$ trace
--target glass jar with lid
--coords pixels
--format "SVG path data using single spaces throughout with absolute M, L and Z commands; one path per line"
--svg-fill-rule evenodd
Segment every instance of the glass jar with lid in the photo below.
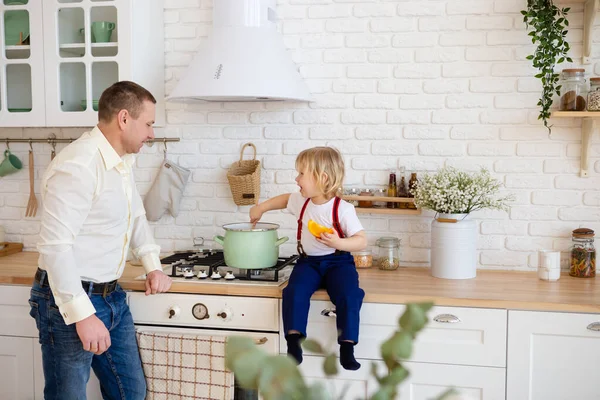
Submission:
M 395 270 L 399 267 L 400 263 L 400 247 L 401 239 L 394 237 L 381 237 L 376 241 L 377 251 L 377 265 L 379 269 L 386 270 Z
M 367 249 L 364 250 L 355 252 L 352 253 L 354 260 L 356 269 L 367 268 L 371 268 L 373 264 L 373 259 L 371 251 Z
M 595 259 L 596 259 L 594 243 L 594 230 L 587 228 L 580 228 L 574 230 L 572 233 L 572 241 L 570 265 L 570 275 L 576 277 L 595 277 L 596 271 Z
M 370 200 L 359 200 L 358 202 L 358 206 L 362 208 L 368 208 L 373 207 L 373 201 L 369 199 Z M 375 195 L 371 189 L 365 188 L 367 189 L 363 189 L 360 193 L 359 196 L 363 196 L 367 198 L 372 197 Z
M 377 197 L 387 197 L 388 195 L 388 190 L 386 189 L 376 189 L 374 192 L 374 196 Z M 378 208 L 384 208 L 387 206 L 387 202 L 383 201 L 374 201 L 373 203 L 373 207 Z
M 594 77 L 590 79 L 590 90 L 588 94 L 588 98 L 587 109 L 590 111 L 600 111 L 600 77 Z
M 563 69 L 561 79 L 561 95 L 559 107 L 559 111 L 584 111 L 586 108 L 586 91 L 585 69 Z
M 349 188 L 345 190 L 345 195 L 352 196 L 357 196 L 361 193 L 360 192 L 358 188 Z M 357 205 L 358 207 L 358 201 L 354 200 L 349 201 L 349 203 L 356 207 Z

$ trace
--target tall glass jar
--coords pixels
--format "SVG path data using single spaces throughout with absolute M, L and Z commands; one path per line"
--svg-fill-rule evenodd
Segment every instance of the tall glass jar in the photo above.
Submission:
M 570 267 L 570 275 L 576 277 L 582 277 L 586 278 L 591 277 L 595 277 L 596 273 L 596 254 L 594 244 L 594 232 L 592 229 L 584 228 L 574 229 L 572 233 L 572 241 Z
M 600 111 L 600 77 L 594 77 L 590 79 L 590 90 L 588 94 L 588 98 L 587 109 L 590 111 Z
M 584 111 L 586 108 L 586 92 L 585 69 L 564 69 L 562 72 L 561 87 L 561 95 L 559 107 L 559 111 Z
M 376 241 L 377 251 L 377 265 L 379 269 L 386 270 L 395 270 L 399 267 L 400 263 L 400 239 L 393 237 L 381 237 Z

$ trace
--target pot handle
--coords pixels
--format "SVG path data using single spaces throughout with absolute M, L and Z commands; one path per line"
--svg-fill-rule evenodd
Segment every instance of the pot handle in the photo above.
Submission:
M 224 246 L 224 237 L 222 236 L 215 236 L 213 239 L 214 241 L 223 246 Z
M 284 243 L 288 241 L 290 239 L 287 237 L 281 237 L 283 238 L 279 238 L 275 243 L 275 246 L 279 246 Z

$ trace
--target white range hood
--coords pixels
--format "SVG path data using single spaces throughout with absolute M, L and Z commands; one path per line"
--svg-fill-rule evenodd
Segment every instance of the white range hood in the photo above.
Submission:
M 282 37 L 277 30 L 276 25 L 275 0 L 215 0 L 213 8 L 213 30 L 211 35 L 204 41 L 187 71 L 167 99 L 179 101 L 204 100 L 209 101 L 262 101 L 285 100 L 310 101 L 311 97 L 306 84 L 301 77 L 296 66 L 285 48 Z

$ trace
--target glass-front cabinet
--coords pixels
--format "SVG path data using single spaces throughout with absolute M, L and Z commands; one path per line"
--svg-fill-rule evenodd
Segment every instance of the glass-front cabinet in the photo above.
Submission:
M 42 0 L 0 0 L 0 41 L 2 48 L 0 60 L 0 126 L 43 126 L 45 121 L 44 75 L 42 13 Z
M 104 89 L 119 80 L 133 80 L 151 91 L 157 100 L 157 125 L 164 125 L 164 43 L 163 24 L 164 0 L 0 0 L 4 2 L 3 11 L 10 24 L 4 23 L 5 47 L 0 85 L 0 126 L 92 126 L 96 124 L 98 101 Z M 20 116 L 31 115 L 25 122 L 12 117 L 17 112 Z M 10 12 L 20 12 L 16 19 Z M 27 19 L 24 12 L 30 13 Z

